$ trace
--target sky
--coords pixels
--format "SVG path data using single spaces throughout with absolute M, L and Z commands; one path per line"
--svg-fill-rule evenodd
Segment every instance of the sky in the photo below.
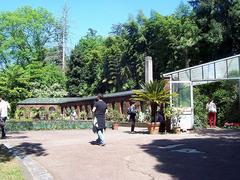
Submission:
M 65 3 L 66 3 L 69 8 L 69 39 L 68 46 L 71 48 L 78 43 L 79 39 L 86 34 L 89 28 L 96 30 L 98 35 L 107 36 L 110 31 L 113 24 L 123 23 L 127 21 L 130 15 L 135 17 L 139 11 L 143 11 L 146 16 L 149 17 L 152 10 L 159 12 L 162 15 L 169 15 L 173 13 L 181 1 L 186 2 L 186 0 L 0 0 L 0 11 L 13 11 L 20 7 L 28 5 L 34 8 L 41 6 L 45 8 L 51 12 L 55 17 L 60 17 Z

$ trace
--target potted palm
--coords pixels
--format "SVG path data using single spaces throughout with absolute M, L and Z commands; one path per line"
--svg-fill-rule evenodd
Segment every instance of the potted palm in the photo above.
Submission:
M 158 123 L 156 117 L 157 107 L 163 105 L 161 104 L 166 104 L 170 102 L 170 97 L 174 95 L 172 94 L 170 94 L 168 88 L 166 88 L 167 82 L 166 80 L 156 80 L 148 83 L 142 84 L 141 85 L 142 90 L 133 90 L 133 93 L 132 100 L 137 101 L 147 102 L 150 106 L 151 118 L 151 122 L 152 123 L 148 124 L 148 129 L 150 134 L 155 134 L 159 132 L 159 129 L 160 123 Z

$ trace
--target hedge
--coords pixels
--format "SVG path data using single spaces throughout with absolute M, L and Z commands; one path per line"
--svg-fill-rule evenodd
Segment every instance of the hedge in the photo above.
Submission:
M 88 129 L 92 128 L 92 121 L 85 121 L 77 120 L 79 121 L 61 120 L 57 120 L 39 121 L 11 121 L 11 120 L 6 122 L 6 127 L 7 131 L 20 131 L 39 130 L 55 130 L 74 129 Z M 106 123 L 107 128 L 110 128 L 112 125 L 112 123 L 108 121 Z

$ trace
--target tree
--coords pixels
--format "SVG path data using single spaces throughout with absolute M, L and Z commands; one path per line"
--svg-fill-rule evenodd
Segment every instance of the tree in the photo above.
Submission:
M 191 1 L 193 8 L 194 13 L 192 18 L 196 23 L 201 31 L 201 36 L 202 38 L 198 45 L 200 50 L 199 56 L 203 59 L 207 60 L 216 59 L 240 53 L 239 28 L 239 10 L 240 4 L 239 0 L 195 0 Z
M 40 8 L 34 9 L 30 7 L 26 6 L 22 8 L 20 8 L 13 12 L 1 12 L 0 15 L 0 61 L 5 64 L 16 62 L 17 64 L 24 65 L 36 59 L 41 61 L 45 59 L 47 45 L 56 43 L 56 31 L 57 23 L 53 16 L 46 9 Z
M 149 20 L 144 25 L 144 35 L 146 39 L 147 49 L 147 54 L 153 58 L 153 73 L 154 79 L 161 79 L 162 74 L 179 68 L 179 64 L 173 61 L 174 59 L 174 55 L 173 51 L 170 47 L 170 42 L 171 44 L 169 37 L 170 33 L 169 33 L 172 26 L 175 22 L 176 19 L 174 17 L 170 16 L 165 17 L 160 15 L 159 13 L 153 12 Z
M 29 91 L 30 83 L 30 78 L 29 74 L 25 73 L 24 69 L 21 66 L 17 65 L 13 65 L 5 69 L 1 70 L 0 73 L 0 94 L 5 96 L 7 100 L 11 103 L 11 115 L 13 115 L 14 114 L 17 102 L 18 102 L 21 100 L 31 97 L 31 92 Z
M 25 73 L 30 75 L 30 84 L 29 86 L 32 98 L 33 97 L 57 97 L 58 94 L 60 98 L 67 95 L 66 90 L 66 77 L 60 67 L 53 64 L 46 63 L 37 61 L 33 61 L 30 65 L 29 63 L 25 68 Z
M 85 37 L 81 38 L 78 44 L 74 49 L 71 54 L 68 66 L 67 77 L 68 77 L 67 86 L 69 92 L 71 96 L 87 96 L 92 95 L 102 90 L 101 89 L 101 83 L 103 79 L 103 56 L 105 49 L 103 40 L 100 36 L 96 36 L 96 34 L 91 34 L 91 30 Z
M 187 4 L 182 1 L 181 1 L 179 5 L 176 9 L 174 14 L 174 18 L 175 17 L 178 19 L 183 19 L 189 17 L 191 13 L 191 6 L 190 8 L 189 4 Z
M 169 48 L 172 48 L 174 53 L 175 61 L 181 68 L 185 68 L 189 67 L 192 60 L 191 55 L 193 56 L 197 51 L 197 44 L 200 39 L 200 34 L 199 36 L 200 31 L 194 21 L 193 21 L 189 18 L 181 18 L 183 19 L 173 21 L 175 22 L 169 30 L 170 32 L 169 39 L 171 43 L 170 44 Z M 194 65 L 196 64 L 191 63 Z

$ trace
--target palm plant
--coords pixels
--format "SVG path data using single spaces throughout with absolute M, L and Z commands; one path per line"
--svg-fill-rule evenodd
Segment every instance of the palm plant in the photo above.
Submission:
M 174 94 L 170 94 L 169 90 L 167 87 L 167 81 L 165 80 L 156 80 L 148 83 L 142 84 L 141 85 L 141 90 L 133 90 L 133 95 L 131 99 L 135 101 L 141 101 L 149 103 L 151 108 L 151 112 L 152 122 L 156 122 L 155 115 L 157 111 L 157 107 L 161 105 L 162 104 L 166 104 L 170 102 L 170 97 L 173 96 L 174 96 Z

